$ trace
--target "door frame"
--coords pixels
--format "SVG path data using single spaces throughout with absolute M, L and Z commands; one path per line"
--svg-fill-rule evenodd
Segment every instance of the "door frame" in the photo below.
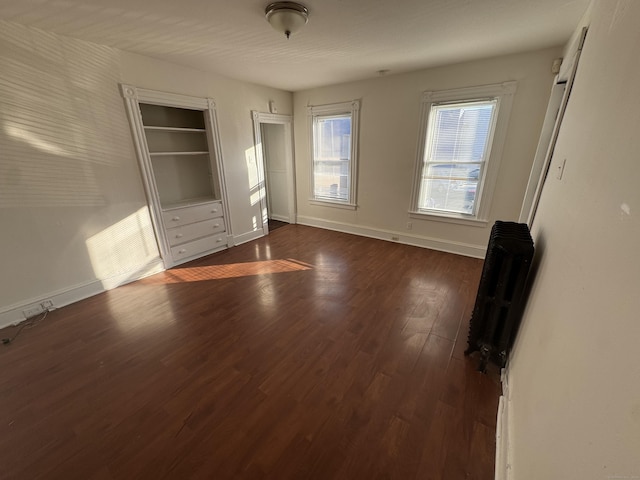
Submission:
M 261 124 L 276 124 L 284 126 L 285 144 L 285 173 L 287 184 L 288 219 L 291 224 L 297 223 L 296 197 L 295 170 L 295 164 L 293 138 L 293 119 L 291 115 L 287 115 L 258 112 L 254 110 L 252 114 L 254 130 L 254 145 L 258 167 L 258 179 L 261 185 L 260 200 L 261 211 L 263 212 L 263 229 L 265 235 L 268 235 L 268 210 L 266 194 L 266 175 L 267 169 L 262 140 L 262 135 Z
M 540 192 L 539 186 L 544 182 L 543 171 L 546 176 L 546 173 L 550 160 L 549 151 L 552 147 L 554 135 L 559 126 L 558 121 L 559 116 L 566 89 L 566 83 L 557 83 L 554 81 L 538 144 L 524 198 L 519 218 L 519 223 L 527 223 L 531 226 L 534 211 L 539 200 Z
M 519 222 L 526 223 L 532 228 L 544 185 L 548 176 L 549 171 L 563 119 L 565 114 L 576 75 L 580 58 L 589 27 L 583 27 L 575 43 L 575 52 L 569 68 L 568 78 L 564 82 L 560 78 L 562 72 L 557 76 L 551 96 L 542 132 L 541 143 L 539 143 L 524 199 L 519 218 Z M 559 104 L 557 114 L 554 118 L 550 113 L 555 107 L 554 102 Z M 562 96 L 558 93 L 561 88 L 557 85 L 565 83 L 562 88 Z M 545 134 L 548 139 L 548 143 L 544 140 Z

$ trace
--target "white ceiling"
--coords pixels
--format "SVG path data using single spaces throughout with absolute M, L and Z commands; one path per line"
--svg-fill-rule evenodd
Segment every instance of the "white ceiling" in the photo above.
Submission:
M 37 27 L 48 31 L 162 59 L 199 69 L 216 72 L 233 78 L 292 91 L 376 76 L 379 69 L 390 69 L 392 74 L 440 65 L 559 45 L 567 41 L 589 4 L 587 0 L 300 0 L 310 9 L 309 23 L 289 40 L 271 28 L 264 18 L 264 10 L 270 0 L 1 0 L 0 19 Z

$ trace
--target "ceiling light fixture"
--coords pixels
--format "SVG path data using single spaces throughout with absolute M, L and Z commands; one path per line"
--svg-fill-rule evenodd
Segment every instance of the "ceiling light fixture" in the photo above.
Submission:
M 302 28 L 308 21 L 308 9 L 303 5 L 293 2 L 276 2 L 267 6 L 265 10 L 265 15 L 267 20 L 274 29 L 283 33 L 288 39 L 291 34 L 296 32 Z

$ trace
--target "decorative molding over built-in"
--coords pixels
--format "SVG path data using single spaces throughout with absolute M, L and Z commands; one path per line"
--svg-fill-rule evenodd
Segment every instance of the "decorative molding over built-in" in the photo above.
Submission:
M 130 99 L 137 101 L 138 100 L 137 95 L 137 91 L 136 87 L 124 84 L 120 84 L 121 92 L 123 98 Z

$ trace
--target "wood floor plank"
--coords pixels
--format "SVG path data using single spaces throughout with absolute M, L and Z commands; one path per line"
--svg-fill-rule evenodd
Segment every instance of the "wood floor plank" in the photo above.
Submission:
M 198 260 L 51 312 L 43 322 L 24 330 L 13 344 L 0 348 L 0 455 L 3 480 L 84 478 L 97 480 L 150 479 L 418 479 L 492 478 L 496 413 L 500 389 L 495 372 L 487 376 L 476 371 L 476 361 L 463 356 L 469 319 L 482 267 L 481 260 L 297 225 L 283 225 L 264 238 Z

